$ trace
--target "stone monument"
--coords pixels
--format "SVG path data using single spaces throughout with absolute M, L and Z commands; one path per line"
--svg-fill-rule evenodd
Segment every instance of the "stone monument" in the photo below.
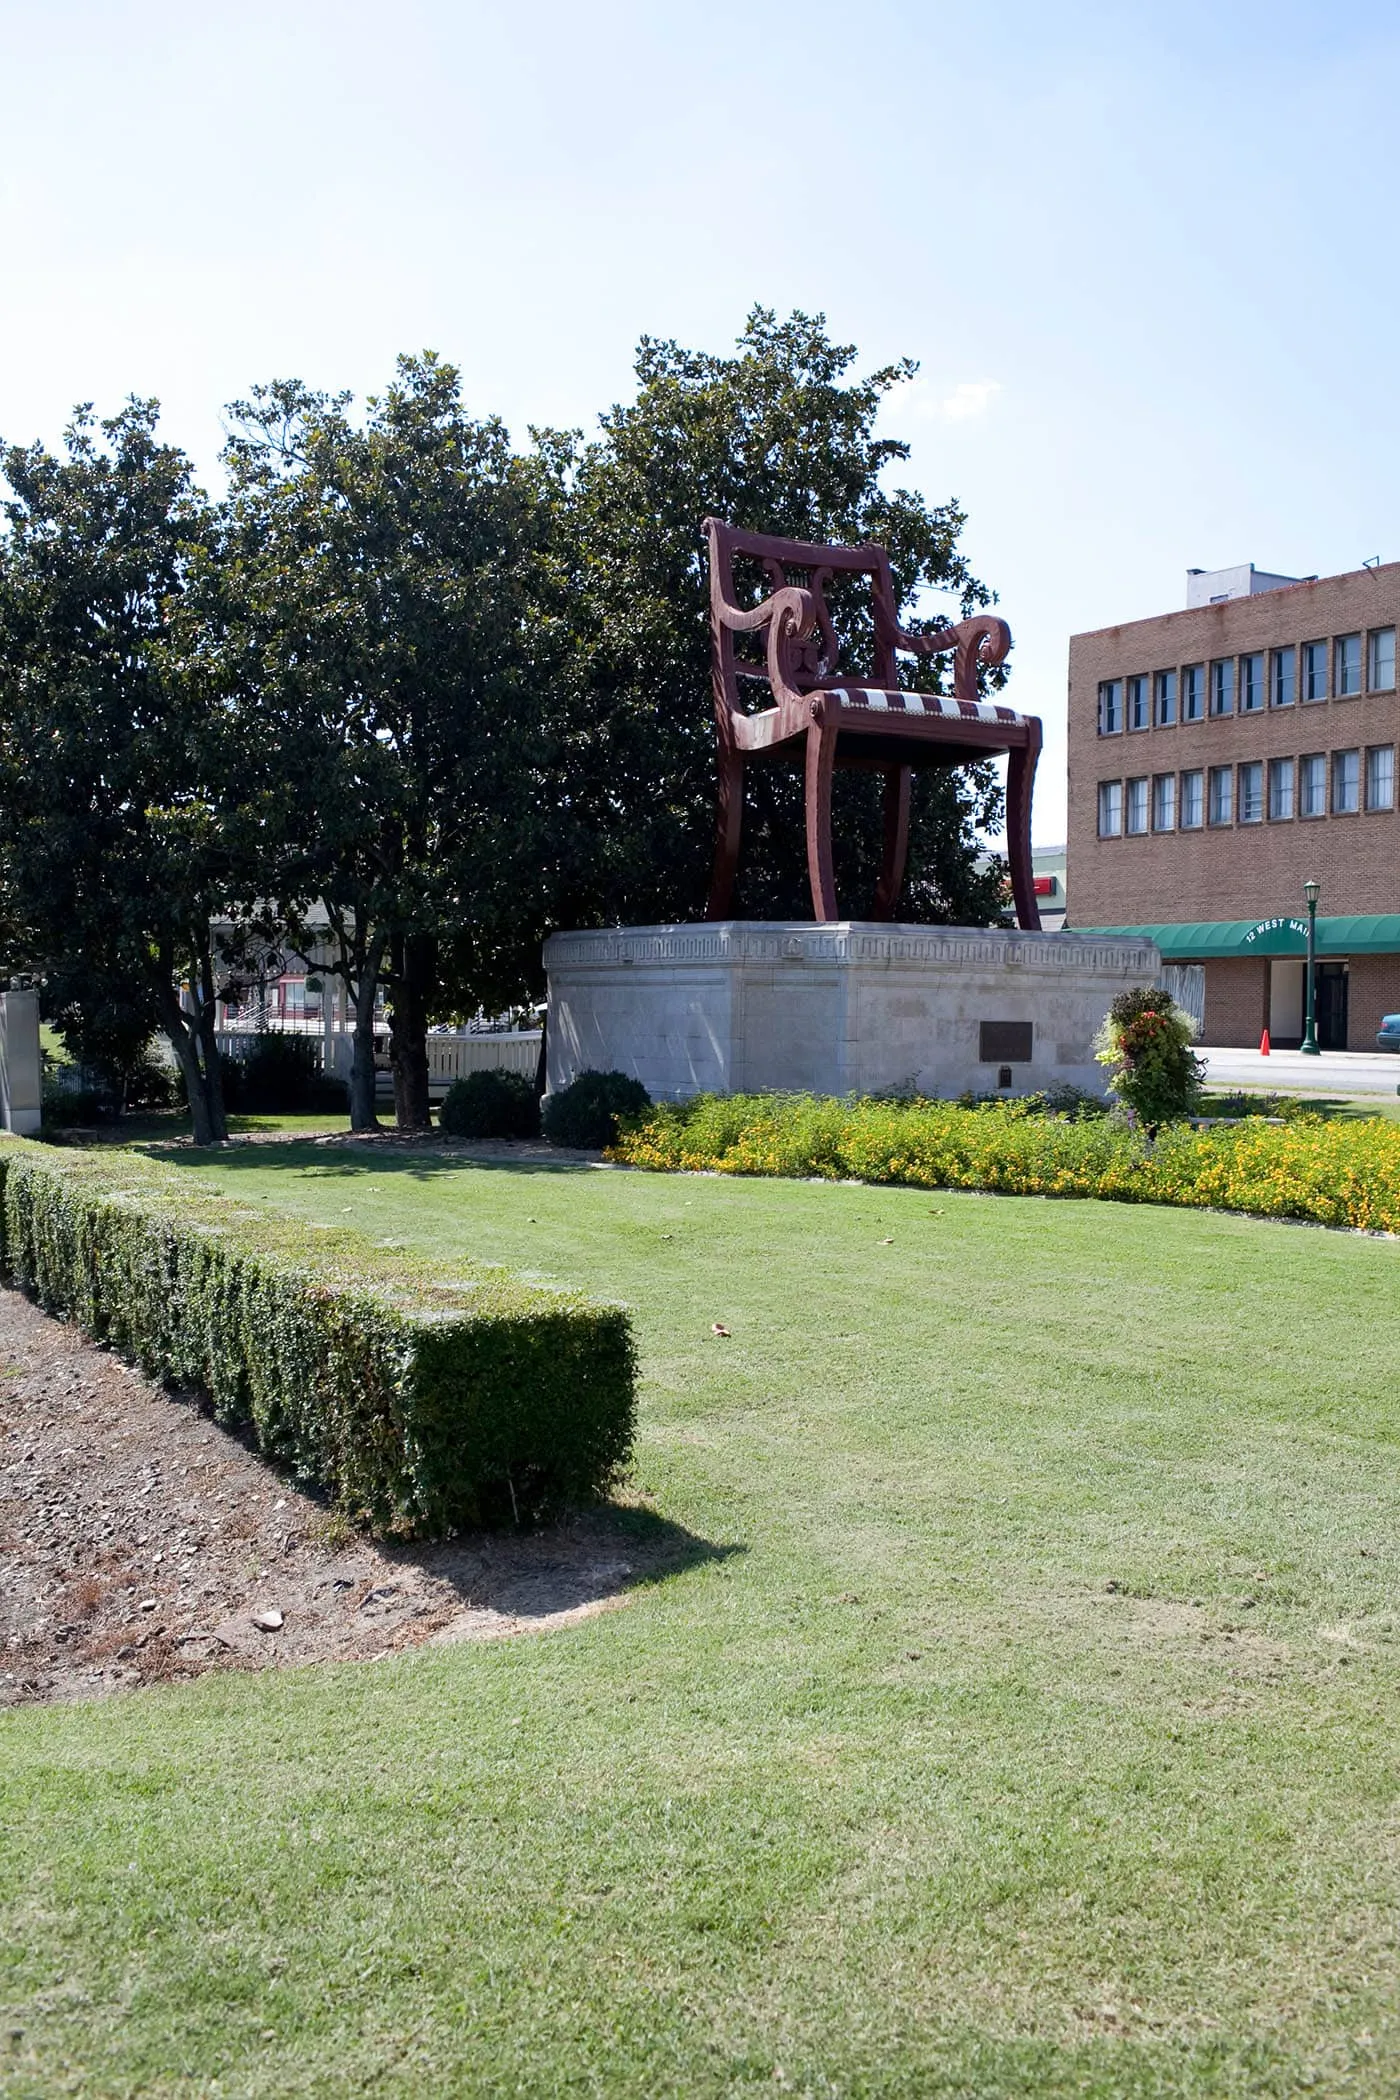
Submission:
M 836 1095 L 902 1089 L 931 1095 L 1036 1090 L 1061 1082 L 1102 1093 L 1106 1074 L 1093 1060 L 1092 1038 L 1117 993 L 1157 978 L 1161 960 L 1150 942 L 1040 931 L 1031 868 L 1031 798 L 1042 724 L 980 695 L 979 668 L 1003 662 L 1011 640 L 1004 621 L 983 615 L 921 635 L 900 629 L 888 556 L 880 546 L 828 547 L 744 532 L 709 518 L 713 682 L 719 762 L 718 830 L 707 922 L 557 934 L 548 943 L 547 1089 L 554 1093 L 585 1069 L 622 1069 L 663 1100 L 709 1091 L 799 1090 Z M 1008 858 L 1018 929 L 921 926 L 896 922 L 907 850 L 912 770 L 1007 754 Z M 730 916 L 740 846 L 745 769 L 775 763 L 803 768 L 812 923 L 739 921 Z M 871 920 L 838 919 L 831 839 L 831 777 L 845 765 L 881 772 L 884 795 L 883 861 Z M 836 575 L 868 579 L 875 662 L 868 676 L 845 670 L 825 591 Z M 897 652 L 951 656 L 950 692 L 918 693 L 898 684 Z M 771 589 L 757 605 L 741 604 L 733 570 L 736 554 L 759 566 Z M 750 712 L 741 699 L 740 679 L 766 683 L 767 703 Z M 762 658 L 741 655 L 742 637 L 763 645 Z

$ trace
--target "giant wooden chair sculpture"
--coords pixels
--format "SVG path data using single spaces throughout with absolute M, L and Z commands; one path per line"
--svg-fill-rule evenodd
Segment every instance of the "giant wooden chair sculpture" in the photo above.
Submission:
M 1039 929 L 1030 858 L 1031 795 L 1041 738 L 1041 721 L 978 697 L 978 666 L 1003 662 L 1010 645 L 1010 631 L 1001 619 L 981 615 L 921 636 L 900 629 L 888 556 L 881 546 L 828 547 L 744 532 L 711 517 L 704 522 L 709 544 L 714 699 L 719 749 L 719 818 L 708 917 L 730 915 L 740 843 L 745 767 L 754 763 L 805 765 L 807 855 L 814 915 L 819 922 L 838 918 L 831 840 L 832 770 L 857 766 L 884 774 L 884 844 L 873 917 L 888 921 L 896 914 L 905 871 L 912 771 L 916 767 L 955 767 L 1007 752 L 1008 857 L 1018 925 Z M 868 680 L 840 669 L 841 647 L 825 597 L 834 578 L 846 574 L 870 577 L 875 663 Z M 926 656 L 953 651 L 952 694 L 918 694 L 898 687 L 897 651 Z M 753 557 L 773 588 L 751 609 L 737 602 L 734 556 Z M 750 713 L 741 702 L 739 679 L 767 680 L 773 703 Z M 767 644 L 763 661 L 742 658 L 735 643 L 742 634 Z

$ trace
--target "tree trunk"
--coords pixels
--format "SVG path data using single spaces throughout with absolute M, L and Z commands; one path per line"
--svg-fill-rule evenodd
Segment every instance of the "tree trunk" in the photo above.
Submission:
M 222 1060 L 217 1041 L 217 1004 L 211 946 L 206 939 L 199 947 L 199 1000 L 195 1029 L 204 1078 L 208 1113 L 213 1143 L 226 1142 L 228 1133 L 222 1081 Z
M 354 990 L 355 1017 L 350 1085 L 350 1122 L 352 1132 L 377 1131 L 380 1127 L 377 1115 L 377 1088 L 374 1058 L 374 1017 L 378 972 L 377 968 L 363 973 Z
M 377 1118 L 374 1025 L 376 999 L 384 956 L 384 939 L 370 933 L 367 915 L 360 907 L 343 907 L 330 912 L 329 937 L 335 943 L 336 957 L 315 965 L 324 983 L 338 977 L 354 1017 L 351 1036 L 352 1054 L 349 1082 L 349 1117 L 351 1133 L 374 1132 L 381 1127 Z M 303 940 L 296 951 L 309 966 L 309 949 Z
M 432 935 L 412 935 L 394 943 L 395 988 L 390 1018 L 390 1049 L 393 1068 L 396 1124 L 400 1131 L 424 1130 L 432 1125 L 426 1036 L 430 1004 L 437 977 L 437 947 Z
M 210 1146 L 226 1141 L 227 1132 L 216 1046 L 214 1071 L 208 1072 L 201 1063 L 199 1039 L 172 986 L 163 985 L 158 994 L 163 1027 L 184 1078 L 196 1146 Z

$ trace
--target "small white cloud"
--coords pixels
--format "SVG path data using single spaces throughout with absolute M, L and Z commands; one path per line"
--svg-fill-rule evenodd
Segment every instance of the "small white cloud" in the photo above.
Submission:
M 988 379 L 958 383 L 950 392 L 944 392 L 933 382 L 920 376 L 893 387 L 882 409 L 892 425 L 970 420 L 985 414 L 994 398 L 1003 391 L 1001 383 Z
M 883 405 L 883 413 L 901 421 L 934 419 L 939 412 L 929 381 L 920 375 L 911 379 L 898 382 L 891 389 Z
M 948 420 L 967 420 L 984 414 L 993 400 L 1002 390 L 1000 382 L 985 380 L 959 383 L 940 403 L 940 413 Z

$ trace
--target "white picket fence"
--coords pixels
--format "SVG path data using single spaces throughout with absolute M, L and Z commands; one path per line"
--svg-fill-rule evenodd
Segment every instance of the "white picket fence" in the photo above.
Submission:
M 435 1100 L 441 1099 L 455 1079 L 476 1071 L 502 1069 L 534 1079 L 542 1031 L 538 1030 L 432 1033 L 427 1038 L 430 1095 Z M 348 1079 L 352 1055 L 352 1034 L 348 1031 L 327 1032 L 319 1025 L 302 1024 L 275 1029 L 239 1028 L 220 1030 L 216 1038 L 221 1054 L 233 1058 L 249 1056 L 264 1034 L 291 1032 L 310 1044 L 320 1070 Z M 386 1030 L 376 1036 L 376 1064 L 380 1092 L 393 1090 Z

